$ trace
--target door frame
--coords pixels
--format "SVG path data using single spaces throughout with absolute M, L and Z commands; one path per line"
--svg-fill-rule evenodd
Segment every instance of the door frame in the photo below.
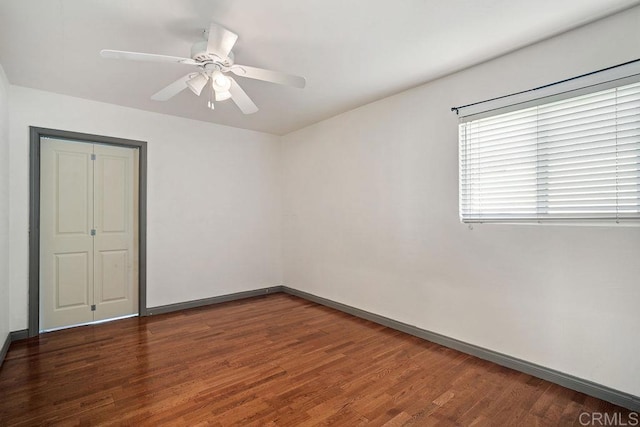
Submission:
M 28 336 L 33 337 L 39 335 L 40 283 L 39 279 L 40 269 L 40 173 L 41 151 L 41 137 L 47 137 L 87 143 L 95 143 L 139 149 L 138 180 L 138 280 L 138 306 L 139 316 L 147 316 L 148 312 L 146 304 L 146 257 L 147 241 L 146 228 L 147 206 L 147 142 L 127 139 L 30 126 L 30 157 L 29 186 L 30 190 L 29 205 L 30 209 L 29 218 L 29 276 L 28 319 Z

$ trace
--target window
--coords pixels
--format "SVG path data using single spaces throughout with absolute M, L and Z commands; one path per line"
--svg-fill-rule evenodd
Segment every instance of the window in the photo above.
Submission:
M 640 83 L 621 85 L 591 92 L 546 98 L 533 102 L 534 106 L 515 108 L 511 105 L 508 112 L 503 109 L 463 119 L 459 126 L 460 194 L 460 217 L 463 222 L 568 221 L 608 220 L 613 221 L 640 220 Z

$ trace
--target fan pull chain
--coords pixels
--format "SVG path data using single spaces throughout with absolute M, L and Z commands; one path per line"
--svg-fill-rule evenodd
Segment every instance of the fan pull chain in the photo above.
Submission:
M 213 93 L 213 87 L 211 84 L 209 92 L 209 99 L 207 105 L 211 110 L 214 110 Z

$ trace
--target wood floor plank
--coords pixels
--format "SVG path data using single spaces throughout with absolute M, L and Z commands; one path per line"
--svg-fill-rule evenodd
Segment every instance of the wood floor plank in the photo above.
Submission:
M 0 372 L 0 426 L 63 425 L 169 425 L 250 426 L 347 425 L 399 426 L 452 425 L 578 425 L 580 413 L 600 411 L 629 420 L 628 410 L 491 363 L 287 294 L 271 295 L 144 318 L 133 318 L 53 332 L 12 344 Z

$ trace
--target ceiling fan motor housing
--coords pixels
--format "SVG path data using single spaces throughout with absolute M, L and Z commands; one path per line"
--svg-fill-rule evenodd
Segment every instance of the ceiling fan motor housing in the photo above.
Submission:
M 219 64 L 225 67 L 229 67 L 233 65 L 233 52 L 229 52 L 228 58 L 221 58 L 217 55 L 213 53 L 207 52 L 207 42 L 208 41 L 205 40 L 194 43 L 191 48 L 191 58 L 196 61 L 202 63 L 214 63 Z

